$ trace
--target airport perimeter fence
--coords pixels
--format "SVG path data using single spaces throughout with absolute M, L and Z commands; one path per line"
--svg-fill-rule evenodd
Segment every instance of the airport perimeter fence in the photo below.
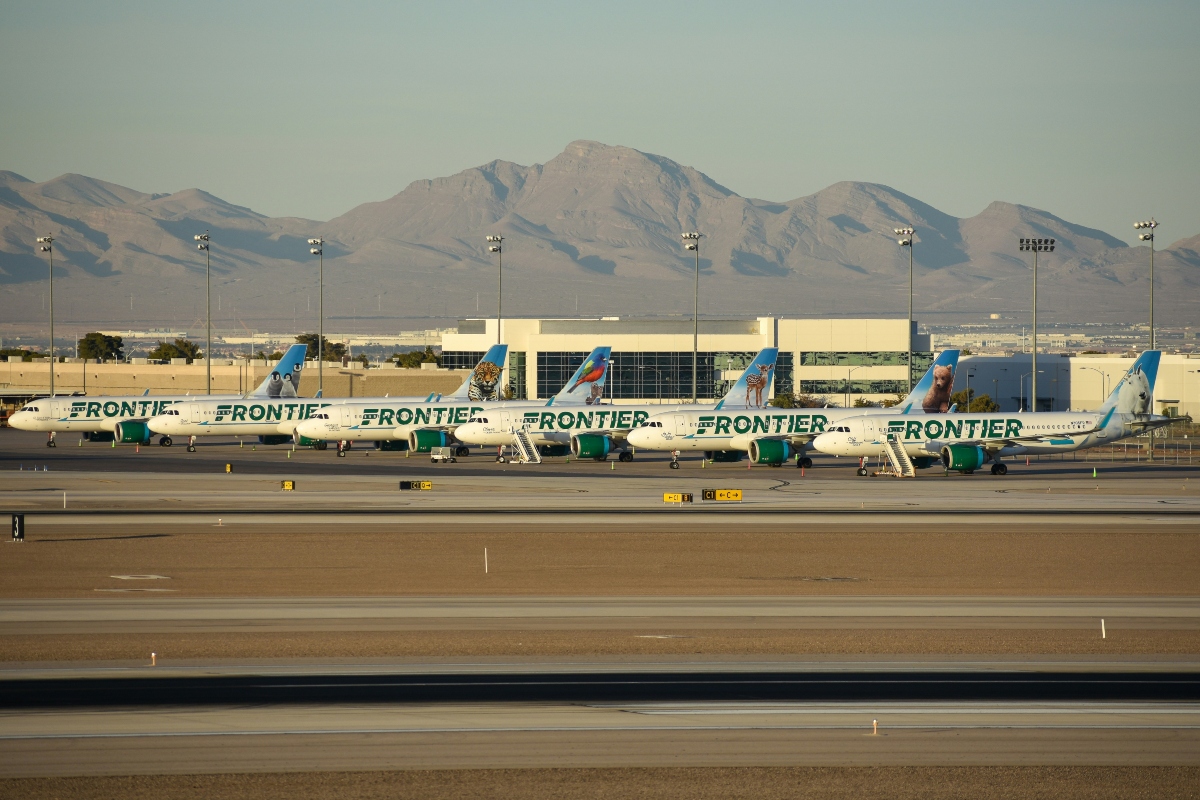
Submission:
M 1085 450 L 1058 454 L 1029 456 L 1029 462 L 1069 460 L 1083 462 L 1125 463 L 1200 464 L 1200 448 L 1193 447 L 1196 440 L 1189 438 L 1178 438 L 1166 439 L 1160 437 L 1138 436 L 1105 446 L 1098 446 Z M 1020 460 L 1021 456 L 1015 456 L 1013 460 Z

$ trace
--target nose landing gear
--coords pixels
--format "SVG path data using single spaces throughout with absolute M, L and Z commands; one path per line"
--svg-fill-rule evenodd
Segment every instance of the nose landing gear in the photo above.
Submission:
M 679 469 L 678 457 L 680 452 L 679 450 L 671 450 L 672 460 L 670 463 L 670 469 Z
M 195 443 L 197 436 L 191 435 L 188 440 L 187 452 L 195 452 L 196 450 Z
M 56 448 L 56 443 L 55 438 L 56 432 L 52 431 L 49 434 L 46 446 L 49 448 Z

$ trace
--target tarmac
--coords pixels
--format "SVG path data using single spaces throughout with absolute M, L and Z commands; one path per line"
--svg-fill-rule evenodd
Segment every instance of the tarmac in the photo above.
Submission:
M 360 658 L 174 658 L 148 663 L 124 661 L 0 662 L 0 777 L 510 767 L 877 765 L 1200 765 L 1200 652 L 1163 653 L 950 655 L 726 654 Z M 614 530 L 748 533 L 786 524 L 836 535 L 869 526 L 875 538 L 914 528 L 1013 530 L 1042 525 L 1067 533 L 1128 537 L 1126 552 L 1148 547 L 1144 535 L 1184 538 L 1175 551 L 1186 561 L 1200 514 L 1200 465 L 1069 460 L 1011 464 L 1008 477 L 922 471 L 916 480 L 856 477 L 856 461 L 819 457 L 811 470 L 705 463 L 687 457 L 672 471 L 665 454 L 639 454 L 632 464 L 549 459 L 541 465 L 499 464 L 480 451 L 454 465 L 355 447 L 349 454 L 203 441 L 197 449 L 82 444 L 61 436 L 58 448 L 45 448 L 43 435 L 0 430 L 0 513 L 26 513 L 31 541 L 49 530 L 55 542 L 29 568 L 94 554 L 142 553 L 170 529 L 212 530 L 234 520 L 247 537 L 336 524 L 346 533 L 395 525 L 417 534 L 451 522 L 484 530 L 500 520 L 513 532 L 566 530 L 584 522 Z M 1177 582 L 1170 595 L 1097 590 L 1075 595 L 846 595 L 805 585 L 804 594 L 752 594 L 757 582 L 728 595 L 468 594 L 358 597 L 349 578 L 339 596 L 210 597 L 121 592 L 88 582 L 88 596 L 11 597 L 0 601 L 0 642 L 7 638 L 271 635 L 301 637 L 360 631 L 406 639 L 430 632 L 556 631 L 567 637 L 603 630 L 634 638 L 687 638 L 679 631 L 838 630 L 1069 630 L 1098 639 L 1128 630 L 1184 639 L 1200 629 L 1200 594 Z M 742 490 L 737 504 L 702 500 L 708 488 Z M 400 480 L 430 480 L 430 490 L 401 491 Z M 526 581 L 562 566 L 524 565 Z M 692 493 L 693 503 L 666 503 L 667 493 Z M 1037 569 L 1078 570 L 1066 559 Z

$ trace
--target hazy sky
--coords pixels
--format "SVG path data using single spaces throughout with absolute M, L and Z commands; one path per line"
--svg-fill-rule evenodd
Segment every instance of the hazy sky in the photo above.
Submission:
M 263 213 L 329 219 L 361 202 L 388 198 L 416 179 L 446 175 L 498 158 L 529 164 L 549 160 L 574 138 L 626 145 L 693 165 L 741 195 L 789 200 L 846 179 L 885 183 L 960 217 L 974 215 L 995 199 L 1033 205 L 1133 241 L 1132 221 L 1153 214 L 1164 223 L 1160 246 L 1200 231 L 1200 2 L 1013 2 L 837 3 L 759 2 L 363 2 L 15 2 L 0 0 L 0 166 L 39 181 L 74 171 L 146 191 L 167 192 L 195 186 Z

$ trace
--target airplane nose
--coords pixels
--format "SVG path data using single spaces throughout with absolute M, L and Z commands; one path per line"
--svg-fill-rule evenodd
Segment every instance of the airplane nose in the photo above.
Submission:
M 477 444 L 481 442 L 474 441 L 475 437 L 480 433 L 480 423 L 467 423 L 456 428 L 454 432 L 455 437 L 461 441 L 470 444 Z
M 649 431 L 644 429 L 639 428 L 631 431 L 628 435 L 627 440 L 629 444 L 635 447 L 646 447 L 650 446 L 650 438 Z

